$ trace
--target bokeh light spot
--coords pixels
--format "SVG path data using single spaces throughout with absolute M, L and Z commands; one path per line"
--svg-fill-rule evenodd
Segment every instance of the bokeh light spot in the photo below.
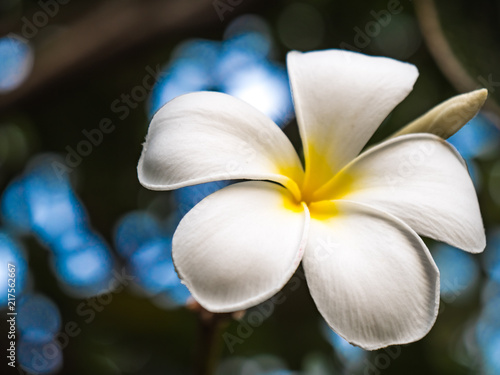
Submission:
M 34 54 L 31 47 L 19 37 L 14 35 L 8 35 L 10 36 L 0 38 L 0 93 L 5 93 L 14 90 L 22 84 L 31 72 L 33 65 Z
M 59 278 L 66 284 L 74 289 L 75 294 L 92 295 L 99 294 L 107 289 L 113 266 L 112 259 L 105 244 L 97 242 L 93 238 L 87 243 L 83 242 L 84 247 L 79 250 L 60 255 L 55 258 L 55 269 Z
M 44 296 L 39 294 L 25 294 L 19 301 L 17 311 L 17 321 L 18 327 L 25 339 L 31 342 L 45 342 L 51 340 L 61 327 L 61 317 L 58 308 L 51 300 Z
M 440 284 L 441 298 L 446 302 L 453 302 L 466 296 L 468 291 L 479 281 L 479 267 L 474 257 L 467 253 L 459 249 L 446 245 L 439 245 L 432 252 L 433 258 L 440 272 Z
M 14 295 L 19 296 L 25 287 L 27 275 L 27 263 L 23 249 L 12 239 L 5 233 L 0 231 L 0 265 L 2 266 L 0 270 L 0 285 L 3 291 L 0 295 L 0 307 L 8 305 L 8 290 L 13 288 L 8 284 L 9 279 L 12 279 L 10 269 L 14 270 L 14 283 L 10 282 L 11 285 L 14 285 L 13 289 L 15 290 Z M 15 267 L 9 267 L 9 265 L 13 265 Z
M 115 244 L 116 248 L 121 255 L 125 257 L 129 257 L 140 247 L 146 242 L 161 237 L 163 232 L 157 219 L 152 215 L 146 212 L 137 211 L 128 214 L 120 220 L 115 229 Z
M 63 364 L 62 350 L 57 341 L 53 339 L 42 342 L 32 342 L 22 337 L 21 338 L 18 344 L 18 361 L 22 368 L 32 374 L 41 374 L 39 375 L 54 374 L 59 372 Z

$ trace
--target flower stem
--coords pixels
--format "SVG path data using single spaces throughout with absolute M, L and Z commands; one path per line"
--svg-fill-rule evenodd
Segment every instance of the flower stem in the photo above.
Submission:
M 213 375 L 217 365 L 222 349 L 221 333 L 228 325 L 231 319 L 231 314 L 221 314 L 209 313 L 205 310 L 198 313 L 199 334 L 195 365 L 195 375 Z

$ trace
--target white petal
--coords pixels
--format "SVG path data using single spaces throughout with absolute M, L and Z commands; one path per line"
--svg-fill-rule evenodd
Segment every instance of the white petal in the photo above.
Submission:
M 374 57 L 344 50 L 328 50 L 308 53 L 290 52 L 287 61 L 298 124 L 303 142 L 306 164 L 306 183 L 310 191 L 314 191 L 357 155 L 388 114 L 409 94 L 418 75 L 416 67 L 410 64 L 383 57 Z
M 310 230 L 303 260 L 306 278 L 311 294 L 320 312 L 334 331 L 351 343 L 368 350 L 373 350 L 390 345 L 408 343 L 420 339 L 430 330 L 437 316 L 439 300 L 439 272 L 422 240 L 403 222 L 392 216 L 364 205 L 346 201 L 327 201 L 310 205 L 311 215 Z
M 288 186 L 292 191 L 296 189 L 291 179 L 300 185 L 303 173 L 300 161 L 292 145 L 283 132 L 268 118 L 249 104 L 225 94 L 213 92 L 197 92 L 175 98 L 160 109 L 152 119 L 138 167 L 138 176 L 141 184 L 150 189 L 157 190 L 169 190 L 190 185 L 219 180 L 242 179 L 256 179 L 271 180 Z
M 476 194 L 465 163 L 458 153 L 450 144 L 438 137 L 430 134 L 409 134 L 386 141 L 362 154 L 338 174 L 332 182 L 317 194 L 319 200 L 321 195 L 334 199 L 344 199 L 368 204 L 390 213 L 404 221 L 419 234 L 441 241 L 470 252 L 481 252 L 485 246 L 485 234 Z
M 280 185 L 262 181 L 252 181 L 239 183 L 226 187 L 207 197 L 186 214 L 178 226 L 173 239 L 173 260 L 179 275 L 197 301 L 208 310 L 214 312 L 226 312 L 246 309 L 269 298 L 282 288 L 294 273 L 302 257 L 309 220 L 309 215 L 306 206 L 295 202 L 289 192 Z

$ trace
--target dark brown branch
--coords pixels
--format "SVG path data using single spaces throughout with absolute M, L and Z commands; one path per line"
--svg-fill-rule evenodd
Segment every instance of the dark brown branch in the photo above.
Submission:
M 0 96 L 0 112 L 5 110 L 49 86 L 60 82 L 70 74 L 82 71 L 148 41 L 158 35 L 180 33 L 220 23 L 221 21 L 214 7 L 213 0 L 140 0 L 122 1 L 115 0 L 102 3 L 99 7 L 75 22 L 65 31 L 50 41 L 50 45 L 37 53 L 33 72 L 26 82 L 16 90 L 6 95 Z M 246 0 L 223 15 L 229 19 L 244 10 L 257 0 Z
M 207 317 L 203 317 L 202 313 L 199 316 L 199 334 L 197 351 L 195 361 L 195 367 L 194 371 L 195 375 L 212 375 L 215 371 L 220 357 L 222 344 L 221 333 L 229 324 L 231 320 L 231 314 L 211 314 Z
M 455 88 L 459 92 L 463 93 L 477 89 L 481 86 L 472 78 L 455 55 L 444 34 L 440 23 L 437 9 L 433 0 L 418 0 L 414 2 L 417 17 L 423 37 L 433 58 L 443 74 Z M 500 116 L 500 107 L 490 95 L 483 108 L 497 115 L 490 119 L 498 125 L 498 116 Z

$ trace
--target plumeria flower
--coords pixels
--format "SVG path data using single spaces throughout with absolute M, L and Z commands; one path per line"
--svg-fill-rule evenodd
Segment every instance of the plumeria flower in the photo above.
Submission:
M 398 135 L 359 154 L 375 130 L 397 104 L 409 94 L 418 75 L 415 66 L 388 58 L 376 57 L 340 50 L 328 50 L 308 53 L 290 52 L 287 60 L 299 130 L 303 144 L 305 167 L 288 139 L 271 120 L 251 106 L 226 94 L 210 92 L 198 92 L 177 97 L 159 110 L 152 120 L 138 167 L 138 177 L 144 187 L 154 190 L 168 190 L 218 180 L 243 180 L 211 194 L 187 213 L 178 226 L 173 238 L 173 259 L 179 276 L 199 303 L 211 312 L 228 312 L 246 309 L 271 297 L 285 285 L 302 262 L 311 294 L 320 312 L 333 330 L 352 344 L 371 350 L 394 344 L 410 343 L 421 338 L 429 331 L 437 316 L 439 299 L 439 272 L 426 246 L 418 234 L 438 240 L 472 253 L 481 252 L 485 246 L 485 235 L 476 195 L 463 160 L 453 147 L 440 137 L 427 133 Z M 430 111 L 405 131 L 415 131 L 419 122 L 427 132 L 446 132 L 439 126 L 447 123 L 442 115 L 451 112 L 459 122 L 474 115 L 485 100 L 485 90 L 462 95 L 439 113 Z M 481 104 L 459 106 L 472 101 Z M 449 132 L 459 130 L 448 124 Z

